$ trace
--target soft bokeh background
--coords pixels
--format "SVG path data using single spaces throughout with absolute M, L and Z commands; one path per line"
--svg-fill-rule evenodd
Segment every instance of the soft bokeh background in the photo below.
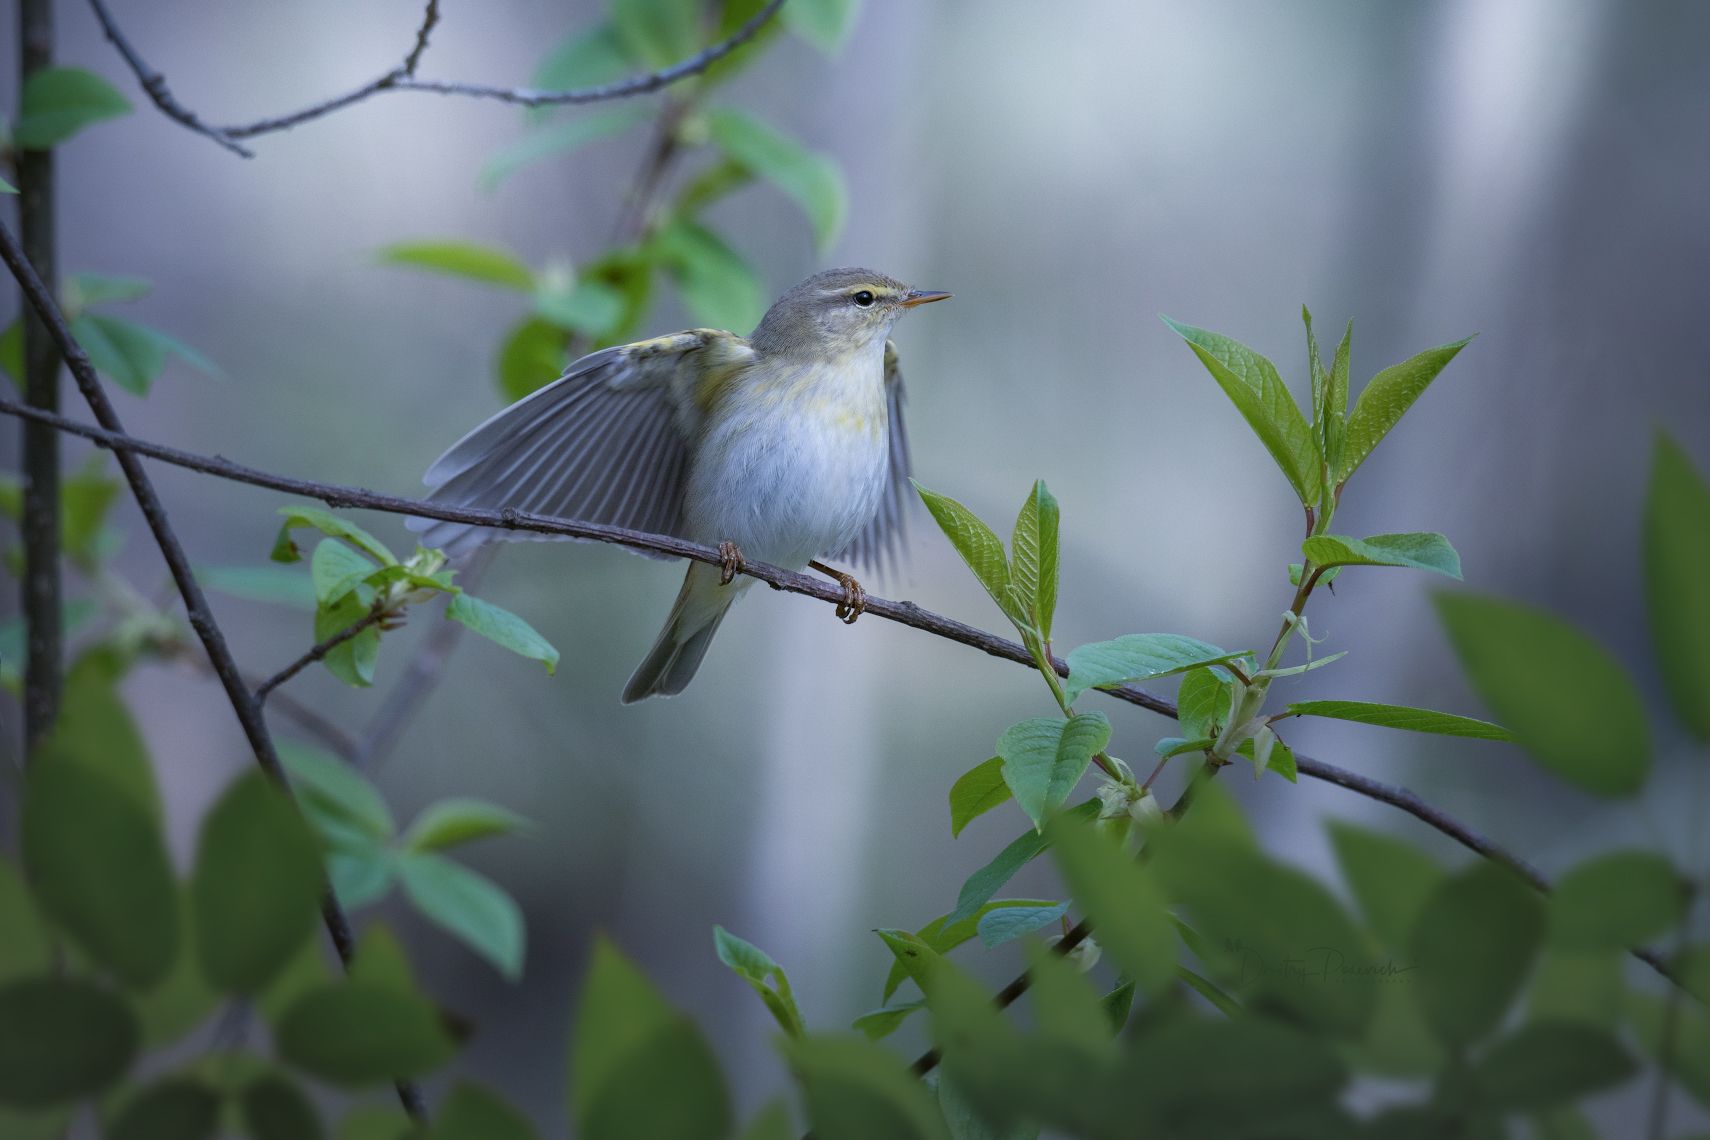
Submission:
M 828 257 L 775 190 L 746 190 L 717 215 L 775 292 L 825 264 L 867 264 L 957 296 L 901 325 L 918 477 L 1001 522 L 1040 475 L 1065 504 L 1060 645 L 1149 629 L 1252 645 L 1273 631 L 1301 524 L 1283 479 L 1158 313 L 1246 339 L 1302 382 L 1301 301 L 1313 306 L 1324 338 L 1355 316 L 1354 381 L 1423 347 L 1480 333 L 1351 485 L 1339 531 L 1443 530 L 1461 549 L 1470 588 L 1527 598 L 1570 615 L 1618 651 L 1654 693 L 1637 584 L 1637 516 L 1652 433 L 1662 424 L 1710 467 L 1710 226 L 1709 7 L 1538 0 L 1297 4 L 867 0 L 852 40 L 834 62 L 789 39 L 724 94 L 838 158 L 851 186 L 850 225 Z M 944 791 L 1017 715 L 1047 711 L 1048 698 L 1026 671 L 872 618 L 845 630 L 822 604 L 757 590 L 732 616 L 695 685 L 681 699 L 622 709 L 616 694 L 668 608 L 680 569 L 579 543 L 507 547 L 482 592 L 530 619 L 565 652 L 557 678 L 488 644 L 464 641 L 380 777 L 401 817 L 448 793 L 491 797 L 539 821 L 534 839 L 495 841 L 469 858 L 521 898 L 531 927 L 527 978 L 516 986 L 391 906 L 380 912 L 410 933 L 428 983 L 482 1023 L 467 1064 L 550 1120 L 560 1120 L 564 1031 L 591 936 L 606 930 L 707 1028 L 748 1106 L 783 1084 L 765 1011 L 711 954 L 715 921 L 755 941 L 788 966 L 810 1022 L 833 1027 L 876 1005 L 887 955 L 871 928 L 919 925 L 950 907 L 962 879 L 1020 830 L 1008 809 L 949 838 Z M 519 302 L 501 292 L 377 265 L 372 251 L 398 239 L 460 237 L 507 244 L 535 263 L 599 251 L 642 151 L 640 132 L 528 170 L 489 194 L 474 186 L 480 163 L 524 129 L 520 113 L 496 104 L 399 93 L 263 140 L 244 163 L 144 107 L 61 150 L 63 267 L 147 276 L 157 291 L 135 311 L 214 357 L 226 380 L 172 370 L 147 401 L 117 397 L 134 433 L 271 469 L 407 493 L 442 446 L 497 407 L 489 361 Z M 1703 764 L 1661 720 L 1662 756 L 1646 802 L 1612 807 L 1561 787 L 1510 748 L 1304 723 L 1287 735 L 1299 749 L 1416 789 L 1555 872 L 1587 849 L 1629 839 L 1681 849 L 1705 802 L 1683 774 Z M 420 16 L 415 0 L 242 5 L 114 2 L 139 46 L 189 105 L 228 121 L 296 106 L 391 66 Z M 1351 656 L 1291 690 L 1480 712 L 1450 660 L 1421 575 L 1351 573 L 1310 612 L 1314 632 Z M 160 768 L 181 853 L 204 806 L 247 758 L 219 690 L 190 667 L 152 667 L 128 686 Z M 596 16 L 594 3 L 448 0 L 423 75 L 504 82 L 525 81 L 547 45 Z M 264 561 L 282 498 L 157 466 L 157 479 L 199 564 Z M 1458 859 L 1432 832 L 1338 789 L 1230 779 L 1274 848 L 1323 869 L 1322 814 L 1365 816 Z M 1001 619 L 929 525 L 915 525 L 906 577 L 873 588 L 994 629 Z M 309 644 L 308 617 L 276 607 L 218 599 L 240 659 L 267 672 Z M 318 671 L 292 683 L 294 694 L 359 728 L 437 617 L 386 638 L 377 692 L 351 692 Z M 59 55 L 141 98 L 82 4 L 64 2 Z M 121 569 L 149 592 L 165 581 L 158 555 L 131 511 Z M 1116 751 L 1142 757 L 1169 724 L 1118 705 Z M 969 961 L 995 980 L 1016 961 L 972 949 Z M 407 542 L 396 519 L 363 517 L 384 538 Z M 0 92 L 16 90 L 10 49 L 0 51 Z M 651 322 L 661 332 L 688 322 L 668 304 Z M 1013 893 L 1055 889 L 1035 867 Z

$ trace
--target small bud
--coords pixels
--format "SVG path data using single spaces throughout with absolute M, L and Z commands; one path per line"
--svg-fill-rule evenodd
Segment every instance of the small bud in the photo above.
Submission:
M 1163 811 L 1156 797 L 1145 791 L 1129 805 L 1128 814 L 1136 823 L 1148 828 L 1162 821 L 1164 817 Z
M 1090 934 L 1075 945 L 1065 956 L 1082 973 L 1090 972 L 1102 958 L 1102 948 Z M 1054 946 L 1062 940 L 1062 936 L 1054 936 L 1046 940 L 1046 946 Z

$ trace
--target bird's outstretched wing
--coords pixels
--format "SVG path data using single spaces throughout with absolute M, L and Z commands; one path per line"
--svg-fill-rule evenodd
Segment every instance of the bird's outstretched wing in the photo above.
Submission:
M 884 359 L 889 431 L 889 460 L 887 481 L 875 516 L 844 549 L 831 555 L 835 560 L 846 561 L 863 568 L 889 573 L 899 568 L 902 552 L 906 516 L 914 493 L 909 482 L 911 466 L 904 414 L 905 390 L 894 343 L 887 340 Z
M 744 339 L 720 330 L 697 329 L 602 350 L 576 360 L 559 379 L 495 415 L 453 444 L 424 474 L 431 501 L 492 509 L 507 508 L 670 535 L 679 534 L 689 455 L 687 442 L 700 425 L 703 393 L 752 363 L 755 354 Z M 497 539 L 538 539 L 552 536 L 424 519 L 410 520 L 423 545 L 457 555 Z

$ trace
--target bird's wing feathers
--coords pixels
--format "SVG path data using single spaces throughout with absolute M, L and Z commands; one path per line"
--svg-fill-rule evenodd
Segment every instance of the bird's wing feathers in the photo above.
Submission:
M 894 343 L 887 341 L 884 360 L 889 432 L 889 460 L 886 484 L 874 517 L 843 550 L 834 554 L 834 558 L 868 569 L 886 572 L 895 571 L 900 563 L 907 513 L 913 494 L 910 484 L 911 465 L 904 414 L 905 390 Z
M 697 329 L 598 351 L 572 363 L 561 378 L 493 416 L 451 446 L 423 476 L 432 501 L 497 509 L 506 508 L 663 534 L 679 534 L 690 438 L 700 425 L 702 385 L 718 382 L 753 362 L 753 352 L 744 339 L 719 330 Z M 490 540 L 551 537 L 526 532 L 474 527 L 419 518 L 410 522 L 424 544 L 457 555 Z

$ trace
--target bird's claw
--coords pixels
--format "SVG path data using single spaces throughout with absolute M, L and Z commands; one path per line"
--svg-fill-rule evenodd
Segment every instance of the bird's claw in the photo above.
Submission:
M 726 540 L 719 543 L 717 548 L 721 559 L 720 585 L 729 585 L 738 573 L 743 572 L 746 568 L 744 556 L 734 542 Z
M 847 625 L 852 625 L 865 612 L 866 598 L 864 589 L 854 577 L 846 573 L 839 573 L 836 578 L 844 591 L 844 599 L 836 606 L 835 613 Z

